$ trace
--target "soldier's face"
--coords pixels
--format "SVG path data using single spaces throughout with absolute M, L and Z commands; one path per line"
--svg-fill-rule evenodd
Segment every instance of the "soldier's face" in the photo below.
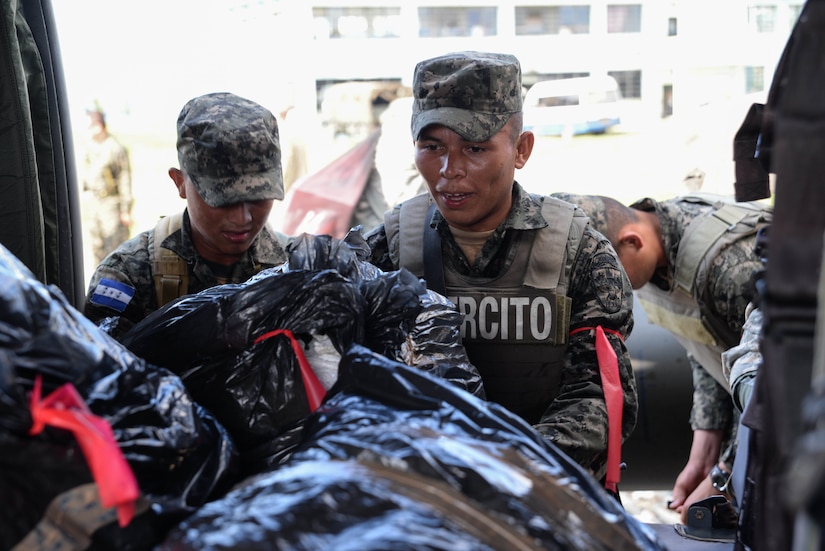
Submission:
M 532 133 L 521 133 L 517 139 L 513 139 L 512 121 L 486 142 L 469 142 L 448 127 L 433 124 L 424 129 L 415 144 L 415 160 L 417 168 L 427 183 L 431 195 L 440 211 L 451 226 L 467 231 L 483 231 L 495 229 L 506 217 L 511 207 L 515 169 L 523 167 L 530 155 L 534 141 Z
M 204 202 L 188 175 L 181 173 L 181 184 L 176 181 L 180 196 L 186 199 L 190 220 L 194 245 L 197 252 L 205 259 L 220 264 L 229 265 L 237 261 L 248 249 L 267 221 L 273 205 L 273 200 L 267 200 L 239 203 L 223 207 L 211 207 Z
M 88 120 L 87 131 L 87 135 L 89 139 L 94 139 L 101 135 L 103 131 L 102 125 L 91 117 L 89 117 Z

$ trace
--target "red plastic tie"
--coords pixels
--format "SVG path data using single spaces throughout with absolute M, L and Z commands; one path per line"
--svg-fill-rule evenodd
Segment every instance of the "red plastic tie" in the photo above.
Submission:
M 30 407 L 33 423 L 29 435 L 38 435 L 47 425 L 71 431 L 79 444 L 98 488 L 101 505 L 105 507 L 116 507 L 119 526 L 124 527 L 130 523 L 134 515 L 136 501 L 141 493 L 133 471 L 123 455 L 109 423 L 91 412 L 73 385 L 69 383 L 64 384 L 41 401 L 42 387 L 41 375 L 37 375 L 31 396 Z
M 605 488 L 616 494 L 620 477 L 621 447 L 623 404 L 623 392 L 619 375 L 617 357 L 615 351 L 608 340 L 604 330 L 601 326 L 596 326 L 595 331 L 595 344 L 607 409 L 608 423 L 607 471 L 605 481 Z
M 301 344 L 290 330 L 286 329 L 278 329 L 266 333 L 255 339 L 254 344 L 257 344 L 269 338 L 279 335 L 283 335 L 287 337 L 297 358 L 300 367 L 300 371 L 306 392 L 307 398 L 311 412 L 316 411 L 322 402 L 326 394 L 326 391 L 307 360 Z

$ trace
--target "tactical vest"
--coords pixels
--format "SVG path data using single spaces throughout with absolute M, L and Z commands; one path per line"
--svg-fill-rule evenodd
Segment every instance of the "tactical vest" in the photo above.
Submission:
M 154 281 L 158 308 L 171 301 L 188 293 L 189 269 L 187 262 L 173 251 L 162 247 L 162 242 L 173 233 L 181 228 L 183 214 L 180 212 L 175 214 L 163 217 L 159 220 L 150 236 L 148 248 Z
M 772 218 L 772 207 L 754 202 L 736 203 L 732 198 L 704 193 L 693 193 L 679 198 L 683 200 L 713 206 L 713 210 L 697 217 L 689 223 L 680 241 L 677 255 L 672 288 L 666 292 L 650 282 L 636 291 L 636 295 L 651 322 L 670 331 L 681 345 L 727 390 L 730 384 L 722 372 L 721 353 L 739 343 L 740 335 L 731 331 L 725 323 L 709 312 L 711 298 L 703 296 L 707 287 L 707 274 L 710 263 L 726 247 L 741 239 L 754 235 L 760 228 L 769 224 Z
M 468 357 L 481 373 L 488 399 L 504 406 L 532 424 L 537 423 L 552 399 L 558 392 L 569 332 L 572 300 L 567 295 L 567 280 L 588 219 L 569 204 L 552 198 L 544 198 L 542 213 L 550 226 L 535 232 L 525 232 L 514 242 L 515 256 L 508 270 L 497 278 L 471 278 L 444 271 L 446 294 L 465 317 L 460 331 Z M 387 214 L 385 224 L 388 240 L 400 233 L 399 264 L 419 277 L 424 277 L 426 246 L 422 247 L 422 232 L 436 231 L 428 226 L 429 195 L 425 194 L 403 203 L 399 215 Z

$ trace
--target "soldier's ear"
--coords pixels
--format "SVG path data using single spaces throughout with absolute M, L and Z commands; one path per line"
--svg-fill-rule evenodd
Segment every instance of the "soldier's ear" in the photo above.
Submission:
M 180 169 L 172 167 L 168 170 L 168 174 L 175 184 L 178 191 L 179 197 L 186 199 L 185 175 Z
M 524 167 L 532 152 L 535 141 L 535 137 L 533 133 L 529 131 L 525 131 L 518 137 L 516 144 L 516 161 L 515 166 L 518 170 Z
M 617 251 L 631 249 L 635 252 L 637 252 L 642 249 L 645 245 L 644 237 L 641 232 L 631 226 L 626 226 L 618 232 L 616 247 Z

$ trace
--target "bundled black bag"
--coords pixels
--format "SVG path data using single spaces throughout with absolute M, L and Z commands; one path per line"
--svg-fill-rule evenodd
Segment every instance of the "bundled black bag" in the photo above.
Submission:
M 226 489 L 237 480 L 237 455 L 226 430 L 190 396 L 178 377 L 139 358 L 117 343 L 71 306 L 57 287 L 43 285 L 6 249 L 0 246 L 0 471 L 0 495 L 5 499 L 0 515 L 0 548 L 7 549 L 24 539 L 23 550 L 47 539 L 68 549 L 148 549 L 162 538 L 168 527 Z M 121 528 L 114 512 L 100 504 L 99 493 L 105 490 L 94 483 L 88 459 L 73 433 L 48 426 L 34 436 L 31 396 L 37 380 L 44 398 L 69 384 L 89 410 L 86 419 L 99 418 L 109 424 L 111 434 L 140 488 L 133 521 Z M 71 525 L 69 533 L 61 530 Z
M 631 516 L 586 472 L 514 414 L 493 403 L 482 401 L 438 378 L 354 345 L 341 363 L 338 380 L 322 406 L 308 418 L 301 442 L 281 466 L 243 481 L 223 498 L 208 504 L 171 531 L 159 550 L 273 549 L 331 550 L 512 549 L 664 550 L 650 529 Z
M 290 338 L 284 334 L 260 340 L 274 331 L 286 330 L 302 344 L 314 367 L 321 362 L 315 346 L 323 339 L 330 343 L 324 360 L 336 373 L 341 354 L 354 344 L 361 344 L 390 358 L 411 358 L 408 362 L 447 379 L 465 389 L 482 394 L 481 378 L 458 340 L 459 316 L 447 301 L 428 293 L 422 282 L 407 271 L 382 272 L 357 257 L 358 245 L 324 236 L 303 235 L 290 246 L 290 260 L 284 266 L 263 271 L 242 284 L 223 285 L 183 297 L 148 316 L 122 337 L 122 344 L 150 363 L 168 368 L 180 376 L 196 401 L 214 413 L 229 431 L 242 456 L 243 472 L 248 475 L 266 470 L 280 462 L 300 439 L 300 430 L 311 409 L 307 397 L 308 387 Z M 327 387 L 331 385 L 338 373 L 331 374 Z
M 286 269 L 315 270 L 332 268 L 352 280 L 361 282 L 362 292 L 367 304 L 365 345 L 374 351 L 447 380 L 481 398 L 486 398 L 480 375 L 471 363 L 461 342 L 460 331 L 463 316 L 447 298 L 427 288 L 424 282 L 406 270 L 386 274 L 365 260 L 370 249 L 359 231 L 351 230 L 342 241 L 326 236 L 300 235 L 289 246 L 290 259 Z M 418 294 L 418 311 L 411 328 L 406 315 L 398 316 L 403 308 L 400 299 L 405 288 Z

